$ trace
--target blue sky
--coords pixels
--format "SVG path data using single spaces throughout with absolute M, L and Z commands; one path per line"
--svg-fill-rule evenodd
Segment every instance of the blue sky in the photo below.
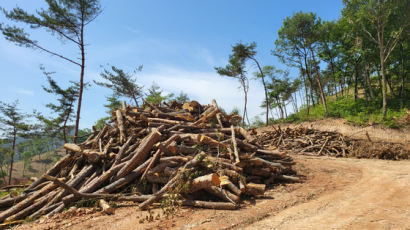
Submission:
M 241 109 L 243 105 L 243 96 L 236 81 L 218 76 L 212 67 L 225 66 L 233 44 L 240 41 L 257 43 L 257 57 L 263 65 L 273 65 L 285 69 L 277 59 L 270 54 L 279 29 L 284 18 L 298 11 L 313 12 L 324 20 L 334 20 L 339 17 L 342 6 L 342 0 L 288 0 L 284 1 L 272 0 L 209 0 L 205 1 L 189 0 L 172 1 L 168 0 L 126 0 L 116 1 L 102 0 L 103 13 L 86 28 L 87 55 L 86 66 L 86 81 L 98 80 L 102 65 L 111 64 L 130 72 L 140 65 L 144 66 L 143 71 L 137 74 L 137 82 L 147 88 L 154 82 L 167 92 L 179 93 L 181 90 L 200 103 L 210 103 L 214 97 L 220 106 L 229 111 L 235 107 Z M 0 101 L 9 102 L 19 99 L 22 111 L 29 112 L 35 109 L 49 114 L 44 105 L 56 99 L 43 91 L 41 85 L 45 85 L 45 78 L 38 67 L 43 64 L 48 71 L 56 71 L 55 78 L 64 87 L 70 80 L 79 81 L 79 68 L 73 64 L 39 51 L 18 47 L 0 37 Z M 80 127 L 89 127 L 106 114 L 103 106 L 110 91 L 94 85 L 85 92 Z M 69 43 L 63 43 L 43 31 L 36 31 L 30 36 L 43 45 L 73 58 L 79 56 L 76 47 Z M 258 107 L 263 99 L 263 90 L 259 82 L 251 80 L 249 96 L 249 116 L 253 117 L 264 111 Z M 0 6 L 9 9 L 17 5 L 31 12 L 43 6 L 43 1 L 35 0 L 0 0 Z M 255 66 L 250 64 L 248 72 L 253 74 Z M 1 14 L 0 22 L 7 22 Z

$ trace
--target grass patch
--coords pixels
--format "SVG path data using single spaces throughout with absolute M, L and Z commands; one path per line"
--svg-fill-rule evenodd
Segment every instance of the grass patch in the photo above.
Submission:
M 408 111 L 410 101 L 410 97 L 404 99 L 405 103 L 402 109 L 400 109 L 400 99 L 389 99 L 386 119 L 383 120 L 382 111 L 382 98 L 378 97 L 372 101 L 367 101 L 363 98 L 358 98 L 354 100 L 353 96 L 347 96 L 327 101 L 328 107 L 328 117 L 333 118 L 345 118 L 349 123 L 362 126 L 365 125 L 372 125 L 379 124 L 389 128 L 400 128 L 404 126 L 408 126 L 410 124 L 401 122 L 401 118 L 407 115 L 406 111 Z M 321 105 L 310 108 L 309 115 L 307 115 L 307 108 L 302 108 L 297 114 L 292 114 L 285 119 L 281 119 L 272 121 L 273 124 L 284 123 L 298 123 L 300 122 L 321 119 L 325 118 L 324 107 Z

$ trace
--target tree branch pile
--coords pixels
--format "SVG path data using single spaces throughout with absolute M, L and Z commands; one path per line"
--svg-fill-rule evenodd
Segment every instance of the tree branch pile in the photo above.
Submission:
M 273 151 L 300 154 L 316 156 L 320 155 L 324 155 L 336 157 L 346 157 L 369 158 L 396 160 L 410 159 L 410 149 L 402 144 L 386 142 L 371 140 L 367 133 L 367 140 L 353 139 L 336 132 L 322 131 L 301 127 L 281 129 L 280 127 L 276 128 L 272 126 L 273 130 L 263 131 L 257 134 L 256 130 L 251 130 L 250 132 L 252 138 L 256 139 L 256 143 L 266 149 L 270 149 Z
M 292 174 L 293 159 L 282 152 L 264 150 L 245 129 L 236 126 L 239 117 L 221 113 L 215 101 L 210 105 L 203 106 L 193 101 L 182 104 L 172 103 L 166 107 L 159 107 L 146 102 L 144 107 L 126 107 L 113 112 L 111 122 L 102 129 L 94 132 L 87 140 L 79 144 L 64 144 L 68 154 L 58 162 L 41 177 L 16 197 L 7 197 L 0 200 L 0 223 L 19 220 L 58 213 L 71 206 L 76 202 L 91 199 L 99 200 L 99 204 L 106 213 L 114 213 L 106 201 L 129 201 L 138 202 L 141 209 L 145 209 L 155 204 L 177 197 L 176 203 L 180 205 L 217 209 L 236 209 L 245 196 L 263 195 L 267 186 L 279 180 L 292 182 L 299 181 L 298 177 L 284 174 Z

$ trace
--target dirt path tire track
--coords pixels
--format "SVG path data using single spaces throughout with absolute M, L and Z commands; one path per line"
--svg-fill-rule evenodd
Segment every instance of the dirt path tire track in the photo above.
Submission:
M 343 188 L 322 196 L 309 202 L 297 205 L 284 210 L 276 214 L 254 223 L 243 227 L 246 229 L 410 229 L 410 161 L 389 161 L 357 159 L 327 159 L 330 161 L 337 162 L 337 164 L 360 168 L 362 176 L 358 181 Z

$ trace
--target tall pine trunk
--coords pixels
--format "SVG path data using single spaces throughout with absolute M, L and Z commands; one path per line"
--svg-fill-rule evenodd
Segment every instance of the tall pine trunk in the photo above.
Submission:
M 269 124 L 269 103 L 268 92 L 266 84 L 264 79 L 264 75 L 261 67 L 259 63 L 255 58 L 251 58 L 256 64 L 260 72 L 261 76 L 262 82 L 264 89 L 266 104 L 266 126 L 270 125 Z
M 15 150 L 17 135 L 17 131 L 15 127 L 14 126 L 13 134 L 12 151 L 10 155 L 10 162 L 9 175 L 8 184 L 11 185 L 11 183 L 13 168 L 14 158 Z
M 311 52 L 312 56 L 313 63 L 315 68 L 316 75 L 316 79 L 319 87 L 320 95 L 324 108 L 325 114 L 326 117 L 328 113 L 327 108 L 326 100 L 323 89 L 320 79 L 319 71 L 317 63 L 315 59 L 315 57 L 313 49 L 311 45 L 312 44 L 309 44 L 309 48 Z
M 368 63 L 365 64 L 365 69 L 364 73 L 368 87 L 369 91 L 370 97 L 372 100 L 375 98 L 373 90 L 372 83 L 370 77 L 370 68 Z
M 302 64 L 303 63 L 300 63 L 300 67 L 302 75 L 303 82 L 304 84 L 305 92 L 305 96 L 307 108 L 307 115 L 309 115 L 310 110 L 310 106 L 308 94 L 307 84 L 303 69 Z M 302 101 L 301 102 L 302 104 Z
M 354 81 L 354 101 L 356 101 L 358 97 L 358 78 L 359 74 L 358 65 L 356 62 L 355 66 Z
M 405 82 L 405 75 L 404 60 L 405 60 L 404 56 L 403 45 L 401 41 L 400 42 L 399 44 L 400 48 L 400 53 L 401 71 L 401 80 L 400 97 L 400 108 L 402 109 L 404 106 L 405 90 L 404 92 Z
M 81 55 L 81 65 L 80 82 L 79 93 L 77 111 L 76 120 L 74 138 L 74 143 L 77 143 L 78 134 L 81 110 L 82 99 L 84 84 L 84 76 L 85 66 L 85 62 L 84 35 L 84 20 L 82 20 L 81 31 L 81 39 L 80 43 Z

